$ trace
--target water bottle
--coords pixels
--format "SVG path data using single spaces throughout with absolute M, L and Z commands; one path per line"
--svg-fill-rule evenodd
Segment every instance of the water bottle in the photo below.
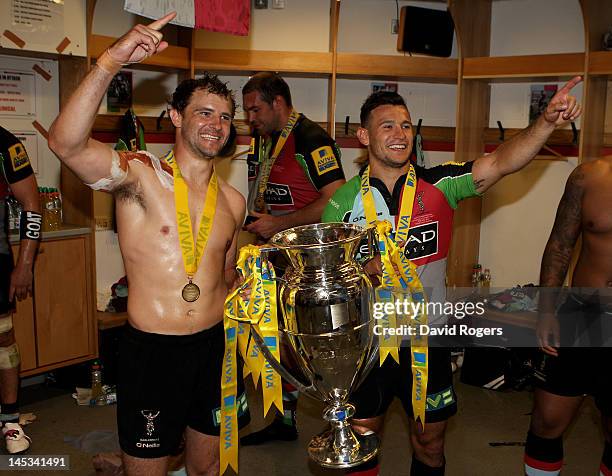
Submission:
M 92 366 L 91 371 L 91 382 L 92 380 L 90 405 L 106 405 L 106 400 L 102 390 L 102 374 L 100 365 L 98 361 L 95 361 Z
M 491 274 L 489 269 L 485 269 L 483 274 L 482 276 L 482 280 L 483 294 L 489 294 L 490 290 L 491 278 Z

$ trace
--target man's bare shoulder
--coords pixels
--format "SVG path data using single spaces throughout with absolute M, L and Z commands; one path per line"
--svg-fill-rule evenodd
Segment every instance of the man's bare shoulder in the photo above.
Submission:
M 219 178 L 219 184 L 221 193 L 222 192 L 231 208 L 233 214 L 237 219 L 237 221 L 243 221 L 246 208 L 246 201 L 243 195 L 238 190 L 223 179 Z
M 602 180 L 612 180 L 612 155 L 593 160 L 584 162 L 577 166 L 570 176 L 570 180 L 584 182 L 584 185 L 588 186 L 590 182 L 594 181 L 598 182 Z

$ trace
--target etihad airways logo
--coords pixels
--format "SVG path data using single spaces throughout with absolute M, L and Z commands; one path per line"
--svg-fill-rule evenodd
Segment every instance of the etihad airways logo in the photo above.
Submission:
M 264 198 L 266 203 L 272 205 L 293 205 L 294 203 L 289 186 L 284 184 L 280 184 L 268 182 L 267 187 Z
M 405 255 L 411 260 L 422 258 L 436 254 L 438 251 L 438 221 L 410 228 L 407 241 L 404 248 Z

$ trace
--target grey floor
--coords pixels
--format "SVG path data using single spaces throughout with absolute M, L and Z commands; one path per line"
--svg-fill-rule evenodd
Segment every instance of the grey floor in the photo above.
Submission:
M 446 474 L 451 476 L 522 475 L 522 447 L 511 443 L 522 443 L 529 421 L 532 394 L 528 391 L 503 393 L 484 390 L 456 383 L 459 402 L 459 413 L 451 420 L 446 442 L 447 469 Z M 70 456 L 71 475 L 94 475 L 90 459 L 97 450 L 110 451 L 116 446 L 115 406 L 89 408 L 77 406 L 68 393 L 59 394 L 44 388 L 30 388 L 23 392 L 25 403 L 21 411 L 36 413 L 37 421 L 26 428 L 33 441 L 29 455 L 61 454 Z M 240 453 L 240 474 L 247 476 L 274 476 L 339 475 L 343 472 L 321 470 L 308 463 L 305 448 L 310 437 L 322 430 L 324 426 L 320 417 L 321 406 L 309 399 L 301 398 L 298 411 L 300 436 L 297 442 L 276 443 L 242 449 Z M 603 444 L 603 437 L 599 428 L 599 415 L 591 399 L 587 399 L 581 409 L 580 414 L 566 438 L 564 475 L 576 476 L 597 475 Z M 407 434 L 405 417 L 396 401 L 388 415 L 382 448 L 383 452 L 381 474 L 387 476 L 409 476 L 410 449 Z M 253 417 L 252 426 L 256 429 L 262 426 L 260 399 L 253 397 L 251 406 Z M 17 474 L 38 475 L 42 472 L 21 471 Z M 44 474 L 66 474 L 66 472 L 44 472 Z M 490 443 L 510 443 L 491 447 Z

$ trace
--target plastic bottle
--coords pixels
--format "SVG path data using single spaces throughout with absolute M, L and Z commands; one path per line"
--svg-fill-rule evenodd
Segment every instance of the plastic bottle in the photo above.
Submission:
M 474 290 L 475 291 L 480 287 L 482 274 L 482 266 L 479 264 L 475 264 L 472 269 L 472 272 L 471 283 Z
M 39 189 L 40 204 L 42 212 L 43 218 L 43 222 L 42 227 L 43 231 L 50 231 L 50 219 L 48 207 L 49 199 L 48 189 L 45 187 Z
M 91 371 L 91 379 L 92 383 L 90 405 L 106 405 L 105 397 L 102 391 L 102 373 L 100 365 L 98 361 L 95 361 L 92 366 Z
M 483 274 L 482 277 L 482 289 L 484 293 L 489 294 L 491 279 L 491 274 L 489 269 L 485 269 Z
M 49 229 L 52 230 L 58 230 L 61 225 L 61 203 L 57 189 L 51 187 L 50 191 L 49 196 L 47 203 L 47 209 Z

